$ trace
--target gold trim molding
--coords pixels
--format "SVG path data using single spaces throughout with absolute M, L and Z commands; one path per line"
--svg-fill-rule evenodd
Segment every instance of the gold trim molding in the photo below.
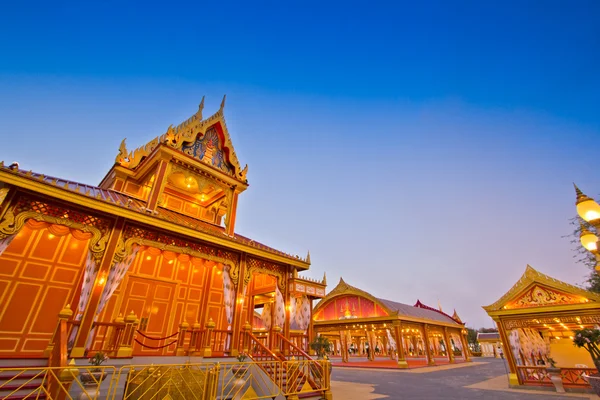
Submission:
M 15 216 L 13 210 L 8 210 L 5 214 L 4 219 L 0 224 L 0 240 L 12 235 L 18 233 L 29 219 L 46 222 L 52 224 L 60 225 L 92 234 L 92 238 L 90 239 L 89 248 L 96 263 L 96 266 L 99 266 L 105 251 L 110 232 L 103 236 L 100 230 L 92 226 L 83 224 L 67 219 L 50 216 L 33 211 L 24 211 Z
M 232 260 L 210 255 L 188 248 L 176 246 L 137 237 L 132 237 L 117 245 L 117 251 L 115 254 L 115 260 L 118 256 L 122 259 L 126 254 L 131 254 L 134 244 L 156 248 L 162 251 L 168 251 L 179 254 L 183 254 L 208 260 L 221 263 L 230 267 L 229 275 L 232 281 L 237 288 L 239 280 L 239 265 L 236 265 Z

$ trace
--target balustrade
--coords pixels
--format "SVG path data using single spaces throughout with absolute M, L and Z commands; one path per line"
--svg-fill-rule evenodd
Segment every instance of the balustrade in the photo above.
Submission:
M 526 385 L 541 386 L 554 386 L 547 371 L 545 366 L 517 366 L 517 370 L 519 378 L 522 384 Z M 561 377 L 564 386 L 571 387 L 590 387 L 589 383 L 585 380 L 584 375 L 591 375 L 598 371 L 594 368 L 560 368 Z

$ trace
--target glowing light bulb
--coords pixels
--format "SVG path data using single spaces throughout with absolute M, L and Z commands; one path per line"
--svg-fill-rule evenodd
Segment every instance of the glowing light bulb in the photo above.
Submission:
M 55 238 L 55 235 L 54 235 L 50 233 L 48 235 L 48 239 L 51 240 Z

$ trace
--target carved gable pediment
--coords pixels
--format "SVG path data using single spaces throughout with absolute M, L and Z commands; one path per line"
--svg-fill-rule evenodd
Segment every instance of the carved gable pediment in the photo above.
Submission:
M 564 292 L 539 284 L 533 284 L 531 287 L 518 297 L 504 306 L 508 309 L 538 307 L 571 304 L 579 304 L 589 302 L 588 298 L 582 296 Z
M 215 127 L 210 127 L 204 134 L 199 133 L 195 141 L 183 145 L 181 150 L 185 153 L 195 158 L 204 163 L 212 166 L 230 175 L 234 175 L 234 171 L 233 167 L 226 157 L 223 144 L 223 140 L 220 137 Z
M 583 304 L 591 302 L 600 302 L 600 294 L 594 293 L 573 285 L 558 280 L 537 271 L 528 265 L 525 272 L 512 288 L 493 304 L 482 307 L 489 312 L 494 312 L 505 310 L 567 305 L 574 305 Z

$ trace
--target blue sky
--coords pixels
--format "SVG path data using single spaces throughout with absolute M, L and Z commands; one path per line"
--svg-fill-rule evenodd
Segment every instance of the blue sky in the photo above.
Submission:
M 520 276 L 528 263 L 549 275 L 579 284 L 588 271 L 572 261 L 571 245 L 561 236 L 569 232 L 568 219 L 575 214 L 573 180 L 592 196 L 600 193 L 593 150 L 600 137 L 600 3 L 594 1 L 456 2 L 338 2 L 220 2 L 198 3 L 77 2 L 5 4 L 0 20 L 0 160 L 18 160 L 24 168 L 97 184 L 113 162 L 121 139 L 127 137 L 130 148 L 142 144 L 194 113 L 203 94 L 207 96 L 205 115 L 217 109 L 224 92 L 228 95 L 226 110 L 228 125 L 240 162 L 249 164 L 250 189 L 240 198 L 237 231 L 276 247 L 304 255 L 310 248 L 313 265 L 310 274 L 319 278 L 326 270 L 331 289 L 340 277 L 378 296 L 409 303 L 417 300 L 454 309 L 472 326 L 492 325 L 479 306 L 495 302 Z

